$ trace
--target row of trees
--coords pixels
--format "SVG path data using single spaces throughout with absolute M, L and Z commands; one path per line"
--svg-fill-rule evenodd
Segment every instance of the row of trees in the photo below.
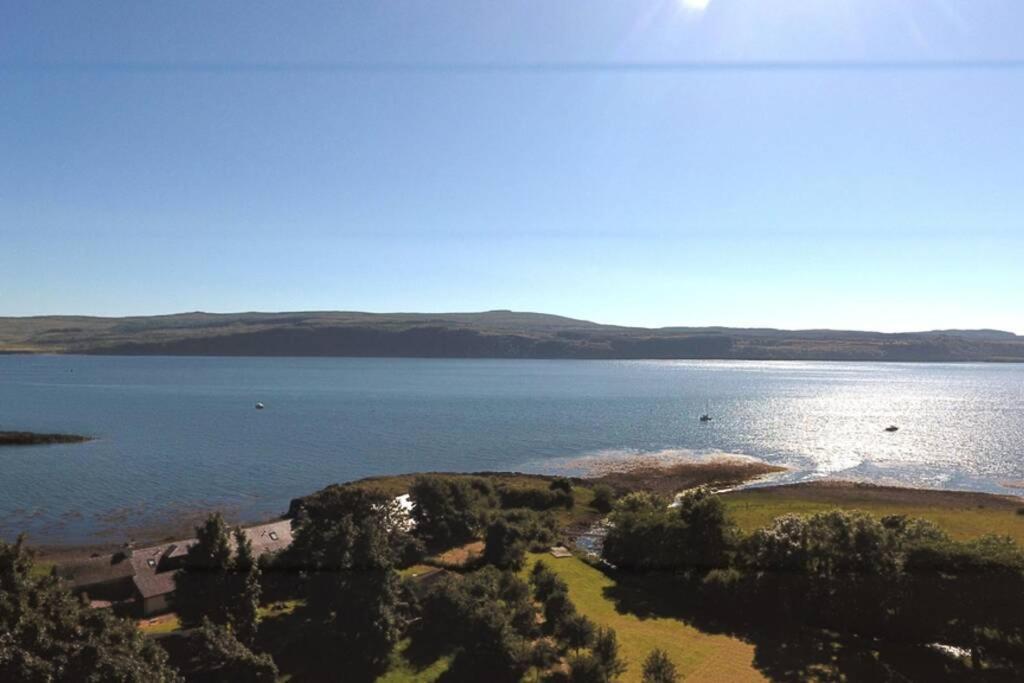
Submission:
M 575 504 L 574 493 L 569 479 L 556 478 L 546 487 L 512 485 L 504 482 L 497 484 L 487 477 L 464 477 L 429 475 L 416 478 L 409 491 L 414 505 L 412 512 L 416 535 L 433 548 L 450 547 L 481 536 L 489 524 L 508 510 L 530 510 L 541 514 L 556 509 L 571 509 Z M 541 523 L 551 527 L 553 533 L 554 523 L 553 516 Z M 505 520 L 521 526 L 524 519 L 522 515 L 516 520 Z
M 448 677 L 456 681 L 492 680 L 509 683 L 518 682 L 531 668 L 544 672 L 563 660 L 567 660 L 570 680 L 580 683 L 603 683 L 615 680 L 626 668 L 619 654 L 617 636 L 613 630 L 598 627 L 577 611 L 569 599 L 566 585 L 540 562 L 531 576 L 532 589 L 513 572 L 487 567 L 464 576 L 450 575 L 430 586 L 419 599 L 421 620 L 414 631 L 414 646 L 435 656 L 448 652 L 453 657 Z
M 955 542 L 933 523 L 901 516 L 877 518 L 861 512 L 831 511 L 804 517 L 789 515 L 778 518 L 770 526 L 744 537 L 730 524 L 721 501 L 702 488 L 682 496 L 677 507 L 670 508 L 665 500 L 646 494 L 631 494 L 620 500 L 611 516 L 612 525 L 604 545 L 604 558 L 624 571 L 671 571 L 692 580 L 706 611 L 723 618 L 787 628 L 809 625 L 851 635 L 924 645 L 939 642 L 970 649 L 976 667 L 989 666 L 1024 674 L 1024 552 L 1011 538 L 991 536 L 968 542 Z

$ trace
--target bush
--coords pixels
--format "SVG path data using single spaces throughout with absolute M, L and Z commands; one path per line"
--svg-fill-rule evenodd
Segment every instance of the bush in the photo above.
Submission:
M 611 517 L 612 525 L 604 542 L 604 556 L 611 563 L 621 568 L 631 570 L 684 570 L 697 569 L 705 571 L 726 565 L 728 551 L 734 535 L 721 501 L 706 488 L 699 488 L 681 496 L 678 508 L 668 508 L 664 499 L 644 493 L 632 493 L 620 499 Z
M 480 531 L 488 509 L 493 508 L 496 500 L 493 487 L 488 480 L 480 478 L 447 477 L 433 475 L 416 478 L 410 490 L 410 496 L 413 502 L 412 516 L 416 523 L 416 534 L 436 546 L 449 546 L 467 541 L 477 535 Z
M 567 584 L 550 569 L 544 561 L 538 561 L 534 566 L 531 572 L 530 581 L 533 588 L 533 594 L 535 599 L 541 603 L 546 603 L 549 597 L 555 593 L 559 592 L 567 594 L 568 590 Z
M 520 529 L 507 521 L 504 517 L 499 516 L 488 525 L 485 535 L 485 546 L 483 557 L 485 562 L 501 569 L 512 569 L 517 570 L 522 567 L 525 560 L 525 552 L 526 544 Z
M 500 572 L 492 568 L 487 568 L 460 578 L 448 577 L 430 586 L 421 601 L 422 619 L 413 635 L 419 649 L 430 645 L 435 652 L 457 652 L 448 674 L 454 680 L 486 680 L 512 683 L 519 680 L 533 662 L 549 655 L 534 652 L 531 642 L 536 634 L 536 612 L 529 598 L 529 587 L 511 572 Z
M 564 477 L 555 477 L 549 484 L 549 490 L 554 491 L 563 491 L 564 493 L 571 494 L 573 490 L 571 481 Z
M 541 511 L 559 508 L 572 509 L 575 503 L 574 496 L 571 489 L 565 490 L 559 486 L 546 489 L 534 487 L 521 487 L 502 483 L 496 489 L 502 508 L 527 508 L 532 510 Z
M 592 503 L 592 507 L 598 511 L 606 514 L 610 512 L 614 505 L 614 493 L 610 486 L 602 484 L 594 487 L 594 497 Z
M 1016 513 L 1019 515 L 1020 515 L 1024 516 L 1024 507 L 1021 507 L 1017 509 Z
M 551 547 L 556 542 L 558 525 L 556 519 L 551 512 L 538 512 L 527 509 L 514 509 L 492 514 L 492 520 L 501 517 L 510 525 L 514 527 L 525 543 L 528 549 L 535 552 L 543 551 Z
M 604 669 L 601 662 L 592 653 L 586 652 L 575 654 L 569 658 L 568 662 L 569 668 L 569 681 L 572 683 L 607 683 L 611 680 Z
M 238 640 L 230 628 L 216 625 L 204 618 L 202 625 L 191 637 L 198 664 L 197 669 L 191 672 L 191 678 L 198 680 L 215 680 L 236 681 L 240 683 L 272 683 L 277 680 L 278 670 L 270 655 L 254 653 Z

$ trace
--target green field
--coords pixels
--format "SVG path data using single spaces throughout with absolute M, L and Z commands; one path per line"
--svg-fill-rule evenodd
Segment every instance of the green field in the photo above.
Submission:
M 617 583 L 604 573 L 576 558 L 556 559 L 546 554 L 534 554 L 529 557 L 524 576 L 538 559 L 544 560 L 569 586 L 570 597 L 579 611 L 599 625 L 615 628 L 623 655 L 629 667 L 621 680 L 625 683 L 640 681 L 642 662 L 653 648 L 662 648 L 667 652 L 686 681 L 760 681 L 765 679 L 752 665 L 755 647 L 735 638 L 705 633 L 672 617 L 643 616 L 619 610 L 612 595 Z M 638 597 L 644 600 L 658 599 L 654 593 Z
M 1024 505 L 1024 500 L 982 494 L 836 484 L 825 486 L 791 486 L 741 490 L 723 494 L 730 516 L 744 533 L 768 526 L 777 517 L 788 513 L 809 514 L 835 509 L 860 510 L 878 516 L 902 514 L 934 521 L 954 539 L 967 540 L 991 533 L 1011 536 L 1020 544 L 1024 545 L 1024 515 L 1018 512 Z

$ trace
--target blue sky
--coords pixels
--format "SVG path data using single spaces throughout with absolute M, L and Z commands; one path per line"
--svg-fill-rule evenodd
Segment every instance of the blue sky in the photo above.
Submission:
M 418 2 L 4 3 L 0 14 L 0 315 L 67 313 L 115 315 L 186 311 L 349 309 L 374 311 L 535 310 L 622 324 L 771 326 L 909 330 L 945 327 L 996 327 L 1024 333 L 1024 75 L 1020 1 L 745 0 Z M 616 68 L 620 66 L 709 63 L 800 63 L 803 68 Z M 824 63 L 912 63 L 916 68 L 819 68 Z

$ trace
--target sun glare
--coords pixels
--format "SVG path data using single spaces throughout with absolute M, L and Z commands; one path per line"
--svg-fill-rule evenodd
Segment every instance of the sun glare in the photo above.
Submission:
M 687 10 L 697 12 L 703 12 L 710 4 L 711 0 L 680 0 L 681 5 Z

